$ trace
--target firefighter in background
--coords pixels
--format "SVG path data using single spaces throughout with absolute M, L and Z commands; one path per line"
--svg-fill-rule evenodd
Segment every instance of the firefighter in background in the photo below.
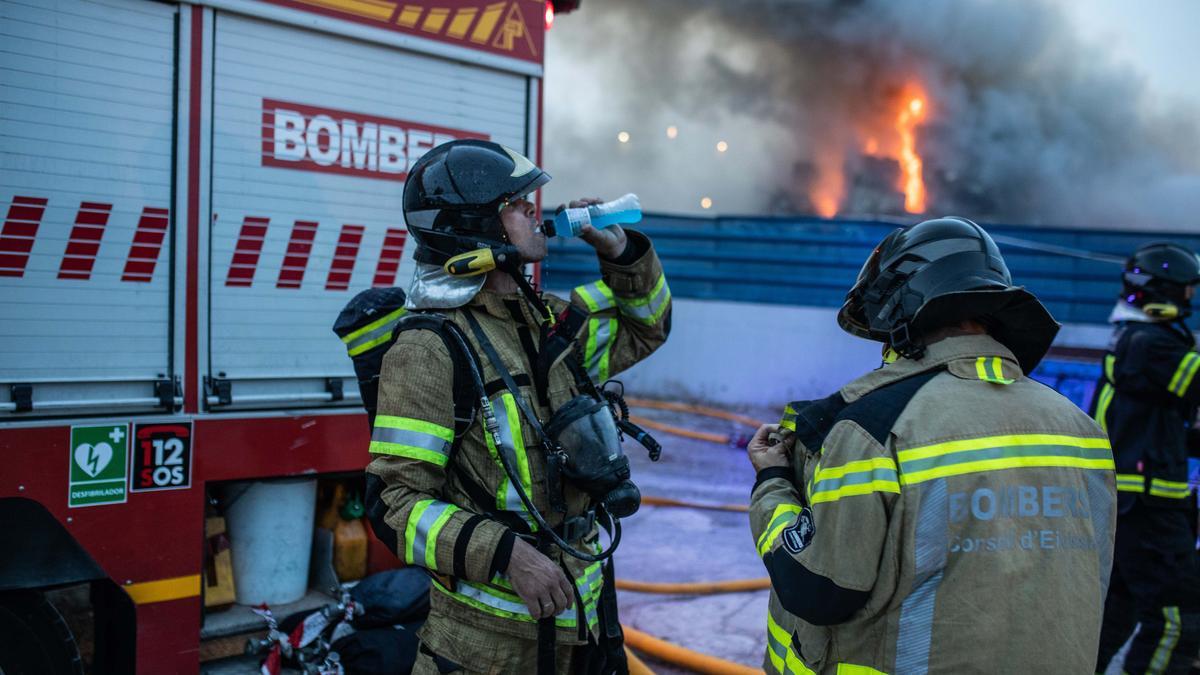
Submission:
M 751 501 L 751 530 L 771 580 L 765 667 L 768 673 L 1090 673 L 1094 666 L 1111 555 L 1116 499 L 1111 450 L 1102 430 L 1070 401 L 1026 376 L 1047 351 L 1059 327 L 1037 298 L 1013 283 L 996 244 L 981 227 L 963 218 L 940 218 L 888 234 L 867 261 L 838 316 L 843 330 L 886 344 L 885 364 L 823 400 L 791 404 L 785 417 L 785 440 L 771 444 L 778 425 L 761 427 L 747 449 L 758 474 Z
M 518 152 L 492 142 L 459 139 L 433 148 L 410 170 L 404 193 L 406 227 L 417 242 L 417 266 L 406 307 L 446 317 L 474 354 L 499 428 L 489 434 L 481 415 L 462 430 L 461 398 L 455 390 L 463 364 L 436 330 L 401 330 L 383 360 L 367 480 L 375 529 L 386 534 L 405 563 L 426 567 L 435 575 L 429 618 L 420 633 L 422 645 L 415 673 L 545 673 L 548 652 L 557 673 L 625 672 L 611 576 L 600 565 L 565 554 L 561 547 L 537 545 L 549 536 L 521 499 L 524 492 L 561 540 L 589 554 L 600 550 L 595 493 L 551 465 L 560 459 L 543 452 L 545 434 L 552 433 L 557 415 L 601 381 L 646 357 L 667 339 L 671 297 L 657 256 L 644 234 L 614 226 L 599 231 L 588 226 L 580 236 L 597 251 L 602 279 L 574 290 L 569 301 L 535 293 L 524 276 L 524 264 L 539 262 L 547 255 L 547 237 L 530 195 L 551 178 Z M 609 513 L 625 515 L 638 507 L 627 464 L 614 470 L 616 488 L 600 499 Z M 595 199 L 571 203 L 583 207 Z
M 1119 508 L 1114 569 L 1106 603 L 1098 666 L 1101 670 L 1130 636 L 1137 622 L 1141 624 L 1123 664 L 1124 673 L 1187 673 L 1200 645 L 1200 576 L 1197 572 L 1196 498 L 1188 483 L 1189 436 L 1195 445 L 1193 425 L 1200 400 L 1200 359 L 1193 335 L 1184 322 L 1191 312 L 1191 302 L 1200 279 L 1200 260 L 1194 252 L 1174 243 L 1153 243 L 1138 249 L 1127 262 L 1123 275 L 1123 291 L 1109 319 L 1116 327 L 1103 363 L 1103 371 L 1093 404 L 1094 417 L 1110 436 L 1116 461 Z

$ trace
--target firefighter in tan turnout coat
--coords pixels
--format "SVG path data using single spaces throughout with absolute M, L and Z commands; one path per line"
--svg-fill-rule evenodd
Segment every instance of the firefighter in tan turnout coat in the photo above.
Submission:
M 889 234 L 867 262 L 838 319 L 846 331 L 883 342 L 889 347 L 885 366 L 852 382 L 828 399 L 790 404 L 781 425 L 760 428 L 748 450 L 758 473 L 751 506 L 752 533 L 771 579 L 765 667 L 769 673 L 1093 673 L 1112 556 L 1116 496 L 1112 453 L 1104 432 L 1069 401 L 1027 376 L 1047 350 L 1058 326 L 1031 293 L 1014 286 L 996 245 L 980 227 L 963 219 L 943 217 Z
M 557 672 L 624 672 L 620 647 L 605 650 L 602 563 L 580 560 L 553 546 L 538 548 L 533 533 L 540 528 L 517 493 L 522 489 L 562 539 L 590 554 L 601 548 L 593 497 L 568 479 L 563 480 L 561 511 L 547 486 L 548 460 L 523 404 L 546 426 L 557 410 L 587 387 L 580 374 L 600 382 L 643 359 L 667 339 L 671 298 L 658 259 L 646 236 L 631 230 L 586 228 L 582 236 L 598 253 L 602 279 L 574 290 L 569 301 L 535 295 L 520 274 L 504 271 L 504 262 L 537 262 L 546 255 L 546 238 L 528 195 L 550 179 L 522 155 L 497 144 L 480 141 L 455 141 L 431 150 L 411 171 L 404 194 L 407 225 L 419 243 L 418 269 L 408 296 L 409 310 L 434 310 L 457 326 L 477 359 L 498 427 L 498 437 L 485 432 L 480 416 L 456 436 L 456 359 L 441 334 L 431 330 L 402 330 L 383 360 L 367 478 L 375 487 L 376 529 L 393 530 L 396 554 L 408 564 L 424 567 L 436 574 L 429 618 L 422 631 L 416 672 L 534 673 L 538 657 L 539 619 L 554 617 Z M 465 265 L 497 268 L 475 276 L 447 275 L 442 263 L 463 245 L 486 258 L 468 256 Z M 516 486 L 502 464 L 507 459 L 516 470 Z M 489 356 L 490 348 L 503 364 L 503 374 Z M 519 391 L 506 387 L 506 376 Z

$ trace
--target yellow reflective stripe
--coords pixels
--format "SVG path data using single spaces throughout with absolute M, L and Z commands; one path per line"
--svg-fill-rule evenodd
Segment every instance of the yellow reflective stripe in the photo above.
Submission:
M 779 423 L 780 427 L 787 430 L 795 432 L 795 424 L 797 417 L 797 412 L 794 406 L 794 403 L 789 403 L 786 406 Z
M 1181 634 L 1181 620 L 1178 606 L 1168 606 L 1163 608 L 1164 624 L 1162 635 L 1146 671 L 1147 675 L 1160 675 L 1165 672 L 1172 658 L 1173 653 Z M 1191 654 L 1184 658 L 1190 658 Z
M 488 585 L 460 580 L 455 591 L 443 588 L 441 584 L 433 584 L 436 588 L 455 600 L 491 615 L 526 622 L 534 622 L 535 620 L 518 596 L 501 591 Z M 555 616 L 555 624 L 559 627 L 573 627 L 577 625 L 575 608 L 570 608 Z
M 1046 434 L 1023 434 L 967 439 L 904 450 L 897 453 L 900 463 L 900 483 L 906 485 L 957 475 L 1015 468 L 1054 467 L 1105 470 L 1115 470 L 1108 439 Z
M 423 448 L 409 445 L 390 443 L 382 441 L 371 441 L 368 449 L 369 453 L 400 457 L 422 461 L 444 467 L 448 462 L 448 455 Z
M 978 357 L 976 361 L 976 371 L 978 379 L 991 383 L 1007 385 L 1013 383 L 1013 379 L 1004 378 L 1003 363 L 1001 357 L 990 357 Z
M 574 289 L 584 302 L 590 312 L 595 313 L 613 307 L 615 302 L 613 293 L 604 280 L 598 280 L 593 283 L 579 286 Z M 595 296 L 599 295 L 602 301 L 598 301 Z
M 415 503 L 408 517 L 405 530 L 404 545 L 405 546 L 404 557 L 405 562 L 409 564 L 414 564 L 415 558 L 414 548 L 417 536 L 417 526 L 424 513 L 433 502 L 433 500 L 422 500 Z
M 651 326 L 656 323 L 669 305 L 669 301 L 671 296 L 669 288 L 666 283 L 664 274 L 660 274 L 656 284 L 649 293 L 643 296 L 632 298 L 615 297 L 615 302 L 623 314 Z
M 1107 432 L 1107 413 L 1113 398 L 1115 391 L 1114 387 L 1107 382 L 1102 386 L 1096 412 L 1095 419 L 1101 428 Z
M 1109 354 L 1105 356 L 1104 363 L 1104 372 L 1106 377 L 1109 382 L 1115 382 L 1114 369 L 1115 371 L 1115 355 Z
M 400 417 L 387 415 L 378 415 L 375 419 L 375 426 L 410 431 L 427 434 L 437 437 L 447 442 L 452 442 L 454 437 L 453 429 L 415 418 Z
M 768 611 L 767 652 L 772 664 L 777 670 L 786 675 L 816 675 L 815 671 L 808 668 L 792 648 L 791 637 L 788 632 L 777 624 L 772 615 Z
M 1128 474 L 1116 473 L 1116 480 L 1117 490 L 1123 492 L 1129 492 L 1142 493 L 1145 491 L 1144 478 L 1141 474 Z
M 1200 364 L 1200 355 L 1195 352 L 1188 352 L 1181 360 L 1168 386 L 1168 391 L 1180 397 L 1184 396 Z
M 866 666 L 842 663 L 837 665 L 837 675 L 887 675 L 886 673 Z
M 352 357 L 370 350 L 381 344 L 387 343 L 391 339 L 394 326 L 406 312 L 404 309 L 398 309 L 342 338 L 347 347 L 348 353 Z
M 530 467 L 523 439 L 521 427 L 521 418 L 513 394 L 507 392 L 501 396 L 507 413 L 508 422 L 516 456 L 519 474 L 522 486 L 527 494 L 532 494 L 532 485 Z
M 195 574 L 144 582 L 134 583 L 123 586 L 123 590 L 128 594 L 135 604 L 141 605 L 200 596 L 201 590 L 201 575 Z
M 1191 492 L 1189 484 L 1185 482 L 1169 481 L 1157 478 L 1152 478 L 1149 490 L 1150 495 L 1158 497 L 1180 499 L 1188 498 Z
M 757 547 L 760 557 L 767 553 L 784 528 L 793 522 L 795 516 L 801 512 L 802 506 L 791 504 L 779 504 L 774 510 L 767 526 L 764 530 L 757 543 Z
M 385 325 L 390 322 L 398 320 L 406 311 L 402 308 L 394 311 L 369 324 L 366 325 L 352 332 L 341 338 L 344 343 L 349 344 L 359 337 Z
M 958 452 L 998 447 L 1008 447 L 1042 445 L 1065 446 L 1080 448 L 1110 448 L 1108 438 L 1074 436 L 1050 434 L 1017 434 L 966 439 L 921 446 L 897 452 L 897 457 L 902 465 L 906 462 Z
M 815 483 L 819 483 L 823 480 L 843 477 L 848 473 L 854 473 L 879 469 L 886 469 L 897 470 L 897 465 L 891 457 L 878 457 L 864 460 L 856 460 L 840 466 L 827 468 L 818 466 L 814 473 Z
M 618 322 L 615 318 L 593 317 L 588 320 L 588 336 L 585 346 L 584 365 L 589 374 L 596 380 L 602 382 L 608 379 L 610 370 L 609 361 L 612 347 L 618 327 Z
M 813 492 L 810 502 L 814 505 L 829 502 L 837 501 L 844 497 L 857 496 L 881 492 L 900 494 L 900 483 L 895 480 L 880 479 L 869 482 L 843 486 L 834 490 Z

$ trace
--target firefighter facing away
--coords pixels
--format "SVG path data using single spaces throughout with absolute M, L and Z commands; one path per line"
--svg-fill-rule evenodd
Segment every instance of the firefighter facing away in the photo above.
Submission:
M 1119 498 L 1114 569 L 1106 603 L 1098 667 L 1103 668 L 1140 623 L 1122 668 L 1125 673 L 1187 673 L 1200 647 L 1200 575 L 1197 571 L 1196 497 L 1188 483 L 1188 455 L 1200 456 L 1193 426 L 1200 401 L 1200 359 L 1193 335 L 1184 321 L 1191 312 L 1191 300 L 1200 281 L 1200 261 L 1195 253 L 1178 244 L 1156 243 L 1141 247 L 1128 259 L 1123 274 L 1123 291 L 1109 319 L 1115 326 L 1092 407 L 1095 418 L 1110 436 L 1115 456 Z
M 1046 353 L 1059 326 L 1033 294 L 1015 285 L 995 243 L 981 227 L 964 218 L 940 218 L 891 232 L 870 255 L 838 316 L 846 332 L 886 344 L 884 366 L 851 382 L 827 399 L 789 404 L 781 424 L 761 427 L 747 449 L 758 474 L 751 501 L 752 533 L 771 582 L 764 668 L 771 674 L 843 673 L 1092 672 L 1111 560 L 1116 499 L 1111 448 L 1101 428 L 1065 398 L 1026 376 Z
M 649 239 L 634 230 L 586 228 L 581 237 L 597 251 L 602 279 L 574 289 L 569 301 L 535 292 L 524 275 L 524 265 L 544 259 L 548 240 L 529 195 L 551 178 L 518 152 L 492 142 L 458 139 L 431 149 L 411 170 L 403 193 L 406 224 L 417 244 L 417 267 L 394 343 L 383 357 L 368 469 L 368 504 L 375 527 L 407 564 L 425 567 L 435 576 L 429 618 L 422 630 L 416 673 L 625 673 L 609 553 L 599 532 L 637 509 L 639 496 L 621 448 L 618 427 L 630 433 L 631 426 L 616 419 L 597 384 L 648 356 L 667 339 L 670 319 L 670 292 Z

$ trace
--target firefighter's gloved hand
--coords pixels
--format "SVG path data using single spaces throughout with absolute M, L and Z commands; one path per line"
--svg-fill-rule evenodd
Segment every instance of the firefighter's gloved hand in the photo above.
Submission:
M 784 441 L 772 444 L 769 435 L 779 431 L 780 427 L 776 424 L 764 424 L 757 430 L 747 447 L 748 456 L 756 471 L 771 467 L 790 467 L 789 451 L 794 441 L 794 436 L 788 435 Z
M 627 236 L 621 226 L 615 224 L 605 228 L 598 229 L 588 224 L 582 226 L 579 237 L 594 248 L 600 255 L 607 259 L 616 259 L 624 252 L 627 245 Z M 600 198 L 583 198 L 569 202 L 569 208 L 584 208 L 590 205 L 604 203 Z
M 561 568 L 530 544 L 519 537 L 515 539 L 509 563 L 506 573 L 515 591 L 525 604 L 535 619 L 551 617 L 573 606 L 574 598 L 573 587 Z

